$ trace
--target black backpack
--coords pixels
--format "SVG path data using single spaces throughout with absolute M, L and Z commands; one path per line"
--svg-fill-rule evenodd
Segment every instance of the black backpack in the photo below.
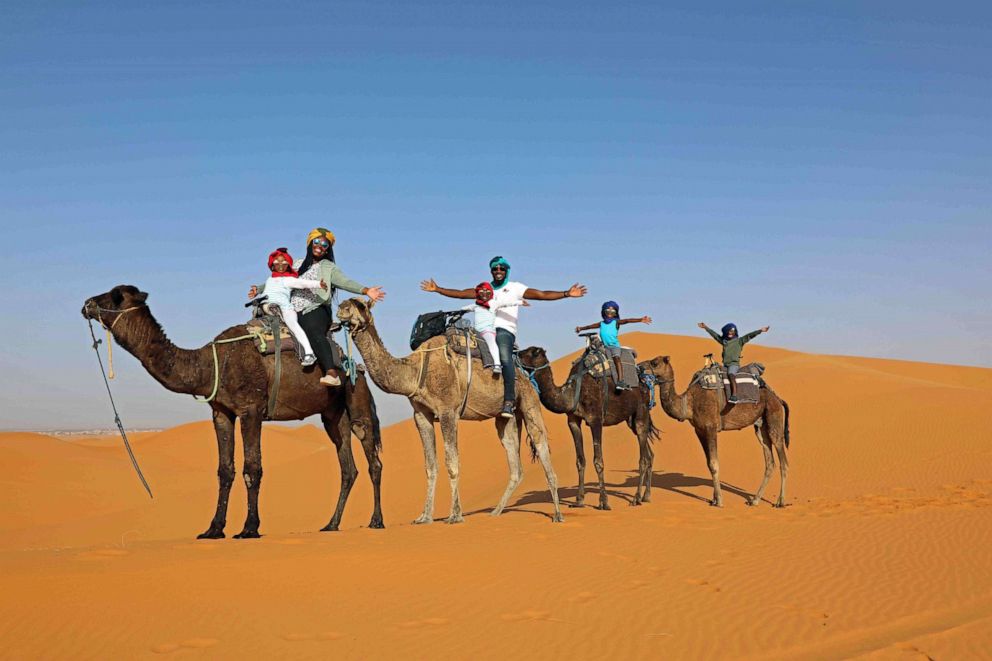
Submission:
M 413 326 L 410 337 L 410 344 L 411 350 L 415 350 L 424 342 L 433 337 L 443 335 L 448 324 L 448 319 L 452 312 L 438 311 L 423 314 L 418 317 Z

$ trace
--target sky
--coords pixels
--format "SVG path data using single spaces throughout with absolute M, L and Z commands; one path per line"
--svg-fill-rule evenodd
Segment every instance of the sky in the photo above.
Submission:
M 522 311 L 519 344 L 545 346 L 554 357 L 580 348 L 573 326 L 595 322 L 603 300 L 619 300 L 623 316 L 652 315 L 651 332 L 692 335 L 697 322 L 773 328 L 759 342 L 809 352 L 883 357 L 992 367 L 989 252 L 992 247 L 992 6 L 987 3 L 877 2 L 715 3 L 461 2 L 6 2 L 0 33 L 0 220 L 7 256 L 0 393 L 0 429 L 108 428 L 113 421 L 80 307 L 86 298 L 127 282 L 149 293 L 150 308 L 175 343 L 195 348 L 244 318 L 246 289 L 266 277 L 266 255 L 278 245 L 302 253 L 307 232 L 319 224 L 335 231 L 337 261 L 349 276 L 389 292 L 375 316 L 388 349 L 405 355 L 410 327 L 419 312 L 455 308 L 454 302 L 419 290 L 419 281 L 432 276 L 446 287 L 470 287 L 487 278 L 488 258 L 502 254 L 512 263 L 512 277 L 540 290 L 587 284 L 588 298 L 536 304 Z M 157 428 L 209 417 L 207 406 L 161 388 L 132 357 L 117 349 L 114 389 L 125 425 Z M 379 394 L 380 413 L 387 424 L 410 416 L 405 398 Z

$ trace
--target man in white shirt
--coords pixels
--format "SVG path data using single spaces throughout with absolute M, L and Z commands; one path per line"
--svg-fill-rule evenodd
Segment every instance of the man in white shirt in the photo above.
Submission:
M 508 280 L 510 265 L 501 255 L 490 260 L 490 268 L 494 293 L 492 303 L 499 307 L 496 313 L 496 339 L 501 362 L 504 367 L 502 375 L 504 383 L 504 402 L 499 415 L 506 418 L 513 418 L 515 397 L 515 380 L 516 372 L 514 368 L 513 349 L 516 338 L 519 307 L 525 300 L 556 300 L 564 298 L 576 298 L 584 296 L 587 291 L 586 287 L 577 283 L 562 291 L 547 291 L 530 288 L 521 283 Z M 474 288 L 466 289 L 452 289 L 440 287 L 432 278 L 421 283 L 422 290 L 460 299 L 474 299 L 476 295 Z

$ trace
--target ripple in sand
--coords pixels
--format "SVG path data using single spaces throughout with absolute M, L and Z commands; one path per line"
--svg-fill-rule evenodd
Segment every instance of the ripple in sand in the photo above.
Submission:
M 209 638 L 192 638 L 178 643 L 166 643 L 155 646 L 150 651 L 159 654 L 173 653 L 182 649 L 204 649 L 212 647 L 219 643 L 219 639 Z

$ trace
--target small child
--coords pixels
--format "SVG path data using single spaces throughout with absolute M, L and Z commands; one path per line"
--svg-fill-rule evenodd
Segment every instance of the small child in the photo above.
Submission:
M 598 328 L 600 338 L 608 354 L 613 360 L 617 376 L 616 390 L 629 390 L 632 386 L 624 381 L 624 374 L 621 359 L 621 347 L 618 337 L 619 326 L 632 323 L 652 323 L 652 319 L 647 316 L 637 318 L 619 319 L 619 304 L 614 301 L 606 301 L 601 308 L 601 314 L 603 321 L 598 324 L 576 327 L 576 334 L 585 330 L 592 330 Z
M 299 279 L 297 273 L 292 268 L 292 258 L 285 247 L 281 247 L 269 254 L 268 263 L 271 273 L 264 286 L 264 292 L 267 298 L 267 303 L 277 306 L 281 312 L 282 318 L 297 344 L 302 348 L 304 355 L 300 362 L 304 366 L 313 365 L 316 361 L 311 344 L 298 321 L 296 312 L 290 300 L 291 290 L 296 289 L 327 289 L 327 285 L 324 281 L 306 280 Z
M 499 375 L 503 372 L 498 347 L 496 342 L 495 311 L 500 308 L 509 306 L 492 303 L 492 299 L 494 295 L 494 290 L 489 282 L 483 282 L 475 287 L 476 298 L 475 303 L 463 307 L 460 309 L 474 312 L 474 327 L 481 338 L 485 341 L 493 360 L 493 375 Z
M 719 343 L 723 346 L 722 357 L 723 364 L 727 370 L 731 391 L 731 395 L 728 399 L 728 403 L 737 404 L 736 389 L 736 383 L 734 375 L 738 373 L 742 356 L 743 345 L 764 332 L 768 332 L 771 328 L 767 326 L 742 336 L 738 336 L 738 330 L 735 324 L 728 323 L 722 327 L 721 334 L 718 334 L 701 321 L 697 326 L 705 330 Z

